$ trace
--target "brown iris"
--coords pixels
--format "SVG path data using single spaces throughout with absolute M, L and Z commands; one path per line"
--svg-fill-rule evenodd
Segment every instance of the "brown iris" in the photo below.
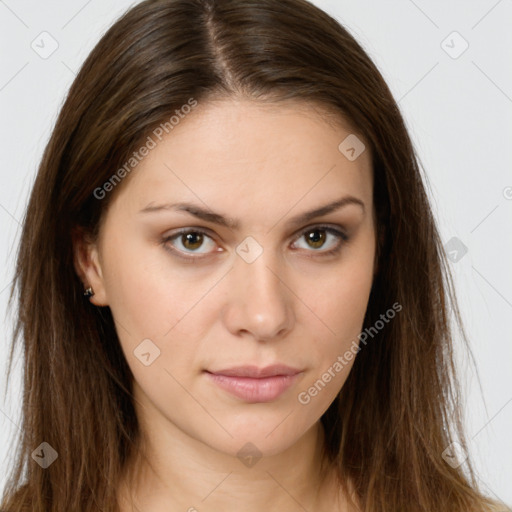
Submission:
M 182 235 L 182 242 L 184 247 L 190 250 L 193 250 L 198 248 L 202 245 L 203 241 L 203 235 L 199 233 L 192 232 Z
M 318 230 L 313 230 L 307 233 L 306 237 L 308 242 L 311 246 L 315 248 L 319 248 L 323 246 L 325 242 L 326 234 L 324 230 L 316 229 Z

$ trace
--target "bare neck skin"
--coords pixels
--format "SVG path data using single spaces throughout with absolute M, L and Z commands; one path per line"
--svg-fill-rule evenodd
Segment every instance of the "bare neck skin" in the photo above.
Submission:
M 159 423 L 152 424 L 147 451 L 150 464 L 140 458 L 130 464 L 130 470 L 136 469 L 137 476 L 135 483 L 129 483 L 126 474 L 119 488 L 121 512 L 143 511 L 160 512 L 180 511 L 195 512 L 210 511 L 239 512 L 242 504 L 244 512 L 276 511 L 289 512 L 300 510 L 324 512 L 347 512 L 352 511 L 337 482 L 333 469 L 322 466 L 322 447 L 324 443 L 324 429 L 319 421 L 294 444 L 282 453 L 245 463 L 239 458 L 219 453 L 200 442 L 186 437 L 177 429 L 164 428 L 165 418 Z

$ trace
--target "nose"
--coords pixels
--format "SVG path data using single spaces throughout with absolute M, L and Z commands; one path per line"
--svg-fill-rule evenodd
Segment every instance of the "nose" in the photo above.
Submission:
M 250 335 L 255 339 L 264 341 L 280 338 L 290 331 L 295 320 L 292 301 L 293 295 L 287 285 L 282 268 L 271 255 L 269 251 L 265 251 L 254 262 L 248 263 L 241 258 L 237 258 L 226 285 L 228 289 L 226 303 L 223 309 L 223 321 L 229 331 L 235 335 Z

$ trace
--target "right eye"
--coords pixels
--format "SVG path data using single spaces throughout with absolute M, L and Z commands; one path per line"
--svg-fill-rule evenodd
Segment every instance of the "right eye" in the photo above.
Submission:
M 193 254 L 206 255 L 215 252 L 220 252 L 210 250 L 216 245 L 212 238 L 204 231 L 196 229 L 186 228 L 164 238 L 162 242 L 167 249 L 178 254 L 180 256 L 191 259 L 197 259 L 204 256 L 193 256 Z M 204 246 L 206 250 L 202 251 L 197 250 Z

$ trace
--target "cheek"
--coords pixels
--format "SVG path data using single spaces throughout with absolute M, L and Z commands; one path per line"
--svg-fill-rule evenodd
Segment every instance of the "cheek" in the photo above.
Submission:
M 122 350 L 136 380 L 142 388 L 156 400 L 160 399 L 161 390 L 167 389 L 170 395 L 181 396 L 183 391 L 171 376 L 176 376 L 180 383 L 190 380 L 192 376 L 189 370 L 198 367 L 197 357 L 212 348 L 202 346 L 208 338 L 209 330 L 216 317 L 218 305 L 218 290 L 215 285 L 220 281 L 225 270 L 205 272 L 198 268 L 186 267 L 175 262 L 164 248 L 132 240 L 124 244 L 110 244 L 105 259 L 105 276 L 110 308 L 116 323 L 116 327 Z
M 332 280 L 323 287 L 323 293 L 309 297 L 310 302 L 315 304 L 315 312 L 327 329 L 321 326 L 321 333 L 329 333 L 322 335 L 312 327 L 319 324 L 312 320 L 308 328 L 309 338 L 312 342 L 311 360 L 314 361 L 312 373 L 301 385 L 297 395 L 298 407 L 304 408 L 304 412 L 313 417 L 319 417 L 326 411 L 343 386 L 357 357 L 359 342 L 358 337 L 362 328 L 372 282 L 372 273 L 364 265 L 345 272 L 340 273 L 338 279 Z
M 341 265 L 339 271 L 334 271 L 325 279 L 321 280 L 322 284 L 315 294 L 308 294 L 308 303 L 314 305 L 315 312 L 331 332 L 332 343 L 339 347 L 346 342 L 348 337 L 352 338 L 357 336 L 361 330 L 369 299 L 373 278 L 373 271 L 372 260 L 364 255 L 360 257 L 354 255 L 352 259 Z
M 355 336 L 360 332 L 367 306 L 371 287 L 371 279 L 368 279 L 366 275 L 361 275 L 356 272 L 348 273 L 341 278 L 332 281 L 329 286 L 320 302 L 326 323 L 335 334 L 338 339 L 344 340 L 348 336 Z
M 321 324 L 312 318 L 307 328 L 314 343 L 314 348 L 316 364 L 313 378 L 317 380 L 316 390 L 311 390 L 314 396 L 315 392 L 322 395 L 315 401 L 326 403 L 334 398 L 346 379 L 354 362 L 358 349 L 359 341 L 358 337 L 362 330 L 373 279 L 373 254 L 370 250 L 353 253 L 340 267 L 338 272 L 332 272 L 329 279 L 320 279 L 322 284 L 315 294 L 308 294 L 308 303 L 314 305 L 314 314 L 321 320 Z M 308 381 L 308 386 L 312 383 Z
M 109 244 L 105 248 L 104 276 L 109 304 L 115 319 L 136 339 L 154 336 L 160 338 L 181 321 L 208 290 L 211 278 L 205 279 L 192 268 L 186 268 L 176 263 L 163 247 L 136 237 L 132 234 L 123 240 L 109 239 Z

